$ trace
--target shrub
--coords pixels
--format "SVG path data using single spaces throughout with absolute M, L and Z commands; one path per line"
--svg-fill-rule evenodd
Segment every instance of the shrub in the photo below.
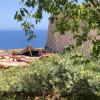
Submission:
M 86 100 L 86 97 L 90 97 L 96 100 L 96 96 L 98 96 L 99 99 L 100 93 L 100 76 L 99 72 L 100 68 L 99 68 L 100 63 L 98 61 L 98 63 L 93 61 L 85 62 L 87 61 L 81 53 L 66 53 L 62 54 L 58 53 L 60 54 L 55 54 L 55 55 L 49 58 L 44 58 L 41 60 L 34 61 L 30 66 L 26 68 L 12 67 L 8 69 L 0 71 L 0 89 L 1 93 L 19 93 L 17 92 L 23 93 L 27 93 L 37 95 L 48 95 L 49 93 L 54 91 L 59 93 L 61 97 L 68 97 L 68 98 L 73 100 L 76 98 L 77 99 L 81 100 L 81 97 L 84 98 L 83 100 Z M 73 97 L 74 99 L 72 99 Z

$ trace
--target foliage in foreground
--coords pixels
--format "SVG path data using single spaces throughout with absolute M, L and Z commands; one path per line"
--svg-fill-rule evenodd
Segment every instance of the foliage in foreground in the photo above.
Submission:
M 60 96 L 65 98 L 66 97 L 72 100 L 87 100 L 87 98 L 91 99 L 96 100 L 96 98 L 100 99 L 100 72 L 99 74 L 100 68 L 100 62 L 90 61 L 86 60 L 82 54 L 80 53 L 65 53 L 63 54 L 56 54 L 52 57 L 48 58 L 44 58 L 44 59 L 33 62 L 34 63 L 30 66 L 26 68 L 12 67 L 8 69 L 0 71 L 0 91 L 1 95 L 10 94 L 22 93 L 26 93 L 39 96 L 43 96 L 47 95 L 52 92 L 57 92 Z

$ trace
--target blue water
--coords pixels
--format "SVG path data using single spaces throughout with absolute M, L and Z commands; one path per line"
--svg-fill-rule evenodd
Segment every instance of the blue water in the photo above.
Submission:
M 35 32 L 37 36 L 37 37 L 29 42 L 27 41 L 24 31 L 0 31 L 0 49 L 9 49 L 20 48 L 24 48 L 29 44 L 30 44 L 35 48 L 44 48 L 45 46 L 47 34 L 47 30 L 39 30 L 35 31 Z

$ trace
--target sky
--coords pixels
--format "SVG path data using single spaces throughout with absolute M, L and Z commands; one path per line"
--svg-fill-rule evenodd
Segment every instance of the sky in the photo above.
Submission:
M 14 20 L 14 16 L 15 12 L 19 9 L 21 5 L 20 4 L 20 0 L 1 0 L 0 3 L 0 30 L 21 30 L 21 23 L 18 22 Z M 43 18 L 41 22 L 42 23 L 40 23 L 37 25 L 35 25 L 35 29 L 37 30 L 41 29 L 46 30 L 48 29 L 48 25 L 49 21 L 48 22 L 49 15 L 47 13 L 43 13 Z M 79 0 L 79 2 L 82 2 L 84 0 Z
M 20 0 L 1 0 L 0 3 L 0 30 L 21 30 L 21 23 L 18 22 L 14 20 L 14 16 L 15 12 L 19 9 L 21 5 L 20 4 Z M 43 18 L 41 22 L 42 23 L 40 23 L 37 25 L 35 25 L 35 29 L 37 30 L 41 29 L 46 30 L 48 29 L 48 24 L 49 20 L 48 22 L 49 15 L 47 13 L 43 13 Z

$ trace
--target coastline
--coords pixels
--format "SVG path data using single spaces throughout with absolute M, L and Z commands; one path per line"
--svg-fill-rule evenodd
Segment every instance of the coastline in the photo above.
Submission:
M 0 49 L 0 53 L 9 53 L 16 52 L 20 52 L 26 48 L 15 48 L 13 49 Z M 45 48 L 33 48 L 36 50 L 43 50 Z

